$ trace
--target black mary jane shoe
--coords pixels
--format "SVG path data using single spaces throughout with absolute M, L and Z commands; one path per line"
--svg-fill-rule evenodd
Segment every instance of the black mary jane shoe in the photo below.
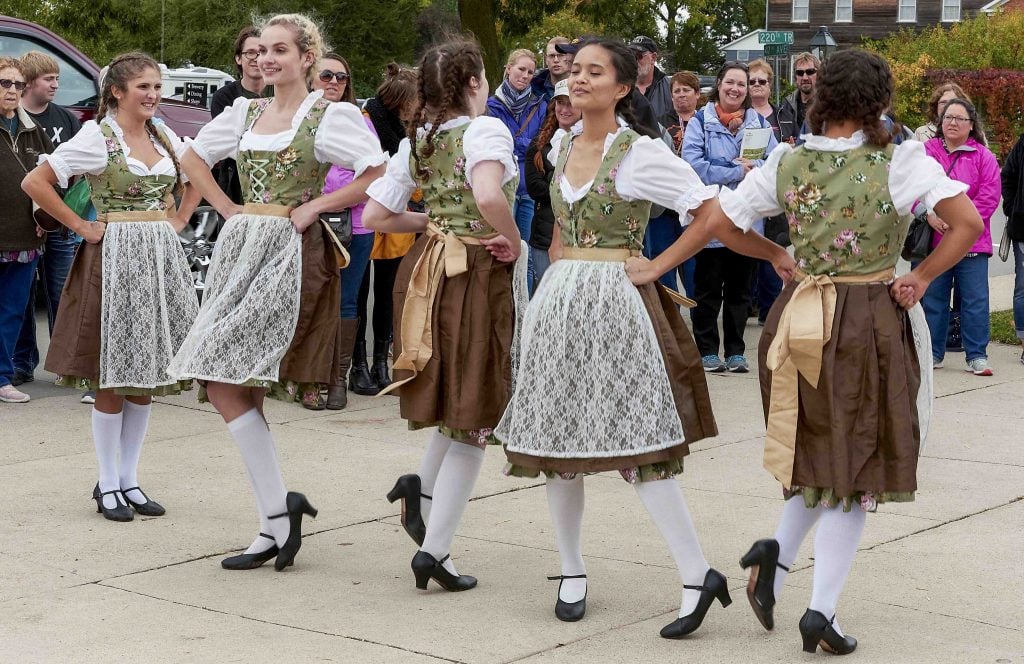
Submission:
M 755 542 L 750 549 L 740 560 L 741 568 L 750 569 L 750 576 L 747 588 L 747 597 L 755 615 L 764 628 L 770 631 L 774 626 L 773 610 L 775 603 L 774 588 L 776 569 L 780 568 L 787 572 L 789 568 L 778 562 L 779 550 L 779 545 L 776 539 L 763 539 Z
M 97 513 L 102 513 L 105 518 L 112 521 L 127 522 L 132 521 L 134 517 L 132 510 L 125 502 L 125 498 L 119 489 L 106 492 L 101 492 L 98 483 L 94 489 L 92 497 L 96 502 L 97 506 Z M 115 508 L 108 508 L 103 505 L 103 496 L 114 494 L 115 504 Z
M 166 513 L 165 508 L 158 503 L 149 499 L 147 495 L 137 486 L 127 489 L 122 489 L 121 492 L 124 496 L 126 502 L 130 506 L 140 515 L 153 517 L 162 516 Z M 132 501 L 128 494 L 132 491 L 137 491 L 145 498 L 145 502 L 139 503 Z
M 417 589 L 426 590 L 428 582 L 432 577 L 444 590 L 451 592 L 459 592 L 474 588 L 477 584 L 477 578 L 467 575 L 453 575 L 443 567 L 443 563 L 450 558 L 450 554 L 446 555 L 439 560 L 435 559 L 432 555 L 420 549 L 416 554 L 411 562 L 411 566 L 415 576 Z
M 798 624 L 802 639 L 804 652 L 815 653 L 819 645 L 824 651 L 838 655 L 851 654 L 857 648 L 857 640 L 850 636 L 840 636 L 833 626 L 835 615 L 828 619 L 821 613 L 808 608 Z
M 287 540 L 284 545 L 279 548 L 275 562 L 275 569 L 280 572 L 292 564 L 302 544 L 301 525 L 303 515 L 307 515 L 313 518 L 317 517 L 318 511 L 308 501 L 303 494 L 295 492 L 288 492 L 286 496 L 286 512 L 268 517 L 272 519 L 288 517 L 290 528 Z
M 700 597 L 697 605 L 693 612 L 665 626 L 660 632 L 661 637 L 669 639 L 680 639 L 698 629 L 714 599 L 718 599 L 723 607 L 727 607 L 732 601 L 729 595 L 726 578 L 716 570 L 712 568 L 706 574 L 703 584 L 699 586 L 683 585 L 684 589 L 696 590 L 700 591 Z
M 549 580 L 559 580 L 559 593 L 555 607 L 555 616 L 560 620 L 566 622 L 575 622 L 580 620 L 584 617 L 586 610 L 586 590 L 584 597 L 580 600 L 572 603 L 563 601 L 560 596 L 561 582 L 567 579 L 587 579 L 586 573 L 579 575 L 566 575 L 550 576 L 546 578 Z
M 417 474 L 407 474 L 399 477 L 394 487 L 387 495 L 388 501 L 392 503 L 402 498 L 402 509 L 401 522 L 404 529 L 418 546 L 422 546 L 425 535 L 426 526 L 422 518 L 420 502 L 421 498 L 431 499 L 431 497 L 421 493 L 421 480 Z
M 221 564 L 224 569 L 233 570 L 246 570 L 258 568 L 271 559 L 278 555 L 279 550 L 276 543 L 269 548 L 263 551 L 255 553 L 245 553 L 229 557 L 222 560 Z M 261 532 L 258 536 L 274 541 L 274 536 Z

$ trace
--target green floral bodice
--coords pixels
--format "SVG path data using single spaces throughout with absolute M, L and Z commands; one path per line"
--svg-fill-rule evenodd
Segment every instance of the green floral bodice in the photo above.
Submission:
M 894 148 L 864 145 L 844 152 L 827 152 L 798 147 L 780 160 L 777 175 L 777 195 L 786 215 L 798 265 L 806 273 L 832 276 L 866 274 L 895 267 L 909 226 L 910 217 L 898 215 L 888 187 L 889 172 Z
M 563 246 L 583 248 L 623 248 L 638 251 L 642 249 L 646 226 L 649 220 L 651 203 L 643 200 L 627 201 L 618 195 L 615 185 L 615 179 L 619 165 L 639 135 L 633 130 L 625 129 L 615 138 L 604 157 L 588 193 L 580 200 L 574 203 L 567 203 L 562 195 L 561 184 L 572 138 L 571 134 L 564 137 L 550 188 L 552 208 L 556 223 L 560 227 Z
M 245 203 L 271 204 L 295 207 L 312 199 L 321 192 L 330 164 L 319 163 L 315 157 L 314 147 L 316 133 L 330 103 L 321 97 L 311 107 L 302 120 L 289 145 L 279 151 L 263 150 L 242 150 L 238 152 L 237 161 L 243 199 Z M 266 98 L 252 100 L 249 105 L 243 133 L 251 128 L 260 115 L 273 100 Z
M 134 175 L 129 169 L 126 157 L 113 128 L 105 122 L 100 122 L 100 129 L 105 141 L 107 156 L 107 166 L 100 175 L 87 174 L 93 204 L 99 214 L 114 212 L 164 210 L 168 208 L 173 200 L 171 195 L 176 179 L 171 175 Z
M 450 231 L 457 235 L 484 238 L 494 235 L 495 231 L 483 217 L 477 205 L 467 178 L 464 148 L 464 135 L 472 123 L 466 123 L 459 126 L 436 132 L 433 138 L 434 152 L 429 158 L 421 158 L 420 165 L 429 172 L 425 180 L 417 176 L 417 165 L 414 157 L 410 155 L 410 171 L 423 192 L 423 200 L 429 220 L 443 231 Z M 511 207 L 519 179 L 512 178 L 503 185 L 502 189 Z M 421 154 L 426 138 L 417 138 L 417 152 Z

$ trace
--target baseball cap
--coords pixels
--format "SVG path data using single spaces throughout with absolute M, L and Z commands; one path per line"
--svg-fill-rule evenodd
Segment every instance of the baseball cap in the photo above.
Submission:
M 658 52 L 658 47 L 655 41 L 650 37 L 639 35 L 634 38 L 628 45 L 633 50 L 644 52 Z
M 554 89 L 553 98 L 561 96 L 569 96 L 569 86 L 568 79 L 564 79 L 555 83 Z
M 598 39 L 595 35 L 582 35 L 575 38 L 569 43 L 565 43 L 555 44 L 554 48 L 558 53 L 567 54 L 576 54 L 580 48 Z

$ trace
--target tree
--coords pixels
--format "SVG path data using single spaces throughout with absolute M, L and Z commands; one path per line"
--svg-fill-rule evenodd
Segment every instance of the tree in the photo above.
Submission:
M 463 29 L 473 35 L 481 45 L 486 74 L 492 88 L 495 88 L 502 79 L 502 54 L 499 45 L 492 0 L 458 0 L 459 14 Z

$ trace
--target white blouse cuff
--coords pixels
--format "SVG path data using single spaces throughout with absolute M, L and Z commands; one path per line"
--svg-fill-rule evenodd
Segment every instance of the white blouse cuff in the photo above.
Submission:
M 374 180 L 367 189 L 367 197 L 374 200 L 395 214 L 400 214 L 406 210 L 412 191 L 398 183 L 393 179 L 386 176 Z
M 38 159 L 37 165 L 44 163 L 49 163 L 57 178 L 58 185 L 62 188 L 67 188 L 69 183 L 70 178 L 74 175 L 68 163 L 58 154 L 41 154 Z
M 382 152 L 379 153 L 360 158 L 354 165 L 354 175 L 353 179 L 359 178 L 368 168 L 372 168 L 387 163 L 387 156 Z
M 688 211 L 698 208 L 706 201 L 718 195 L 720 189 L 719 185 L 702 185 L 691 190 L 677 199 L 675 205 L 671 208 L 679 214 L 681 225 L 686 226 L 691 222 L 693 217 Z
M 518 166 L 515 157 L 513 153 L 501 150 L 481 150 L 476 152 L 471 156 L 467 156 L 465 169 L 467 181 L 471 187 L 473 186 L 472 175 L 474 167 L 481 162 L 494 161 L 501 163 L 504 168 L 502 180 L 502 185 L 518 177 Z
M 929 211 L 933 210 L 936 204 L 945 199 L 954 197 L 961 193 L 965 193 L 969 188 L 968 184 L 946 177 L 939 181 L 935 187 L 925 193 L 923 200 L 926 206 Z

